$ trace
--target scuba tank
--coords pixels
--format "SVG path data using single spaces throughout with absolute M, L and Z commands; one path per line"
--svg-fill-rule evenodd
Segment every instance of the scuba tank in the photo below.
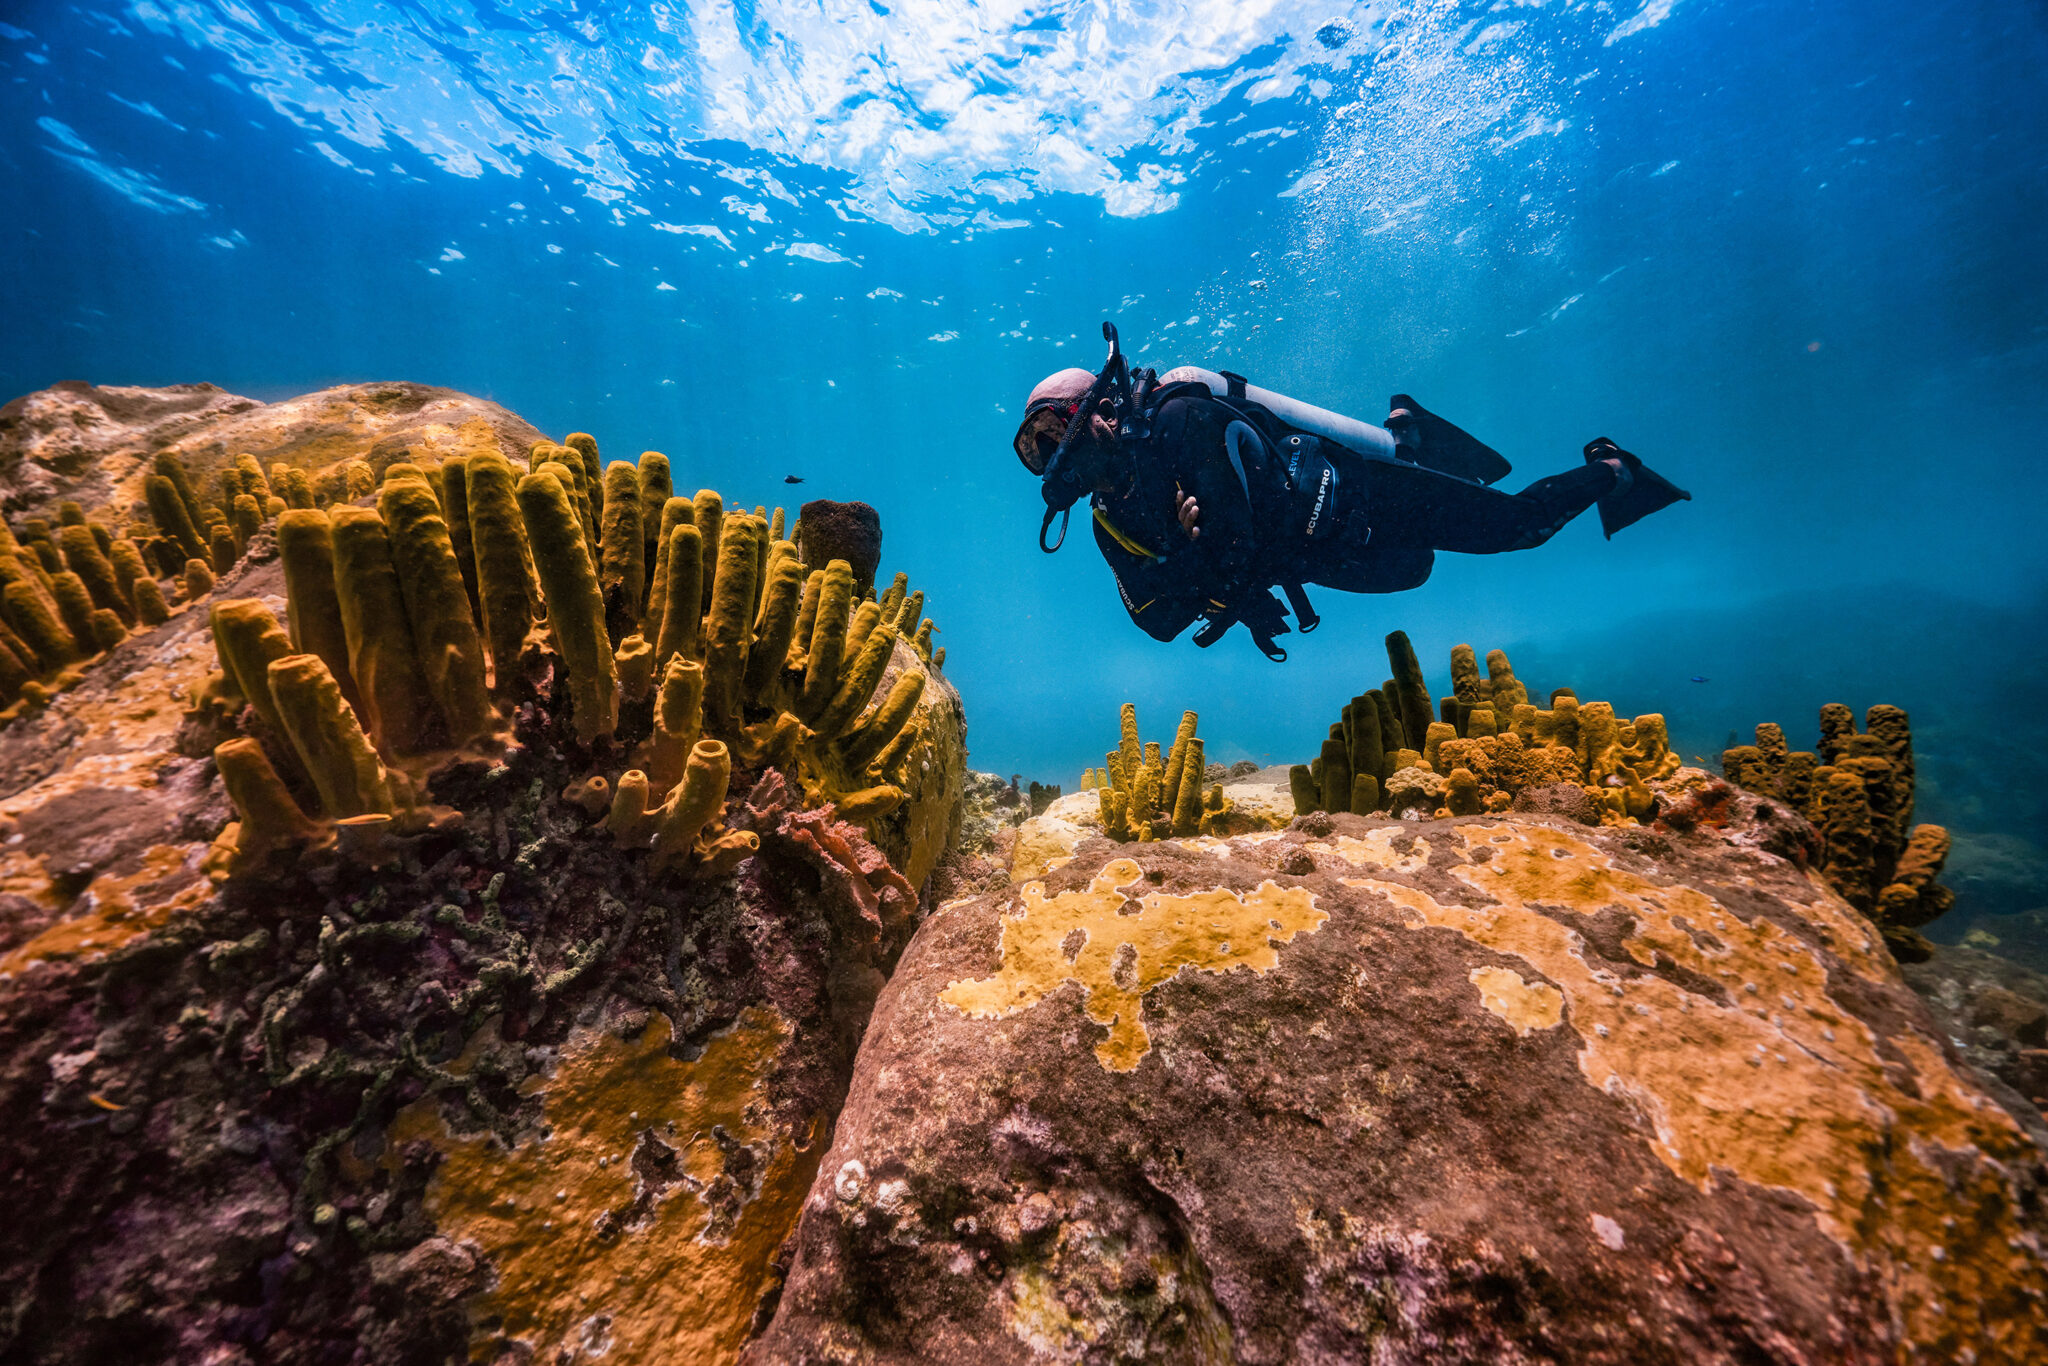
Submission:
M 1402 434 L 1250 384 L 1241 375 L 1182 365 L 1160 376 L 1159 385 L 1193 383 L 1206 387 L 1214 398 L 1260 406 L 1285 426 L 1327 440 L 1363 456 L 1412 463 L 1479 484 L 1493 484 L 1512 470 L 1509 462 L 1484 444 L 1427 410 L 1406 395 L 1395 395 L 1392 406 L 1410 411 Z
M 1247 383 L 1242 376 L 1182 365 L 1160 375 L 1160 384 L 1201 383 L 1216 397 L 1258 404 L 1290 427 L 1327 439 L 1360 454 L 1397 458 L 1394 435 L 1387 430 Z

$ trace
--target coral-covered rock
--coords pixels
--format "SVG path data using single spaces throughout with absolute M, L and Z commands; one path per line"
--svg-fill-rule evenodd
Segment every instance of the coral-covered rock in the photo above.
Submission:
M 2023 1104 L 2007 1110 L 1956 1058 L 1870 925 L 1816 877 L 1754 845 L 1724 795 L 1719 824 L 1698 819 L 1685 835 L 1516 814 L 1416 822 L 1313 814 L 1281 833 L 1135 844 L 1088 843 L 1042 881 L 941 909 L 922 925 L 876 1008 L 847 1105 L 807 1201 L 777 1316 L 749 1362 L 1305 1361 L 1454 1362 L 2024 1362 L 2048 1355 L 2042 1128 Z
M 62 499 L 125 512 L 143 505 L 143 481 L 158 453 L 176 455 L 201 484 L 239 455 L 252 454 L 266 472 L 275 461 L 309 472 L 362 456 L 378 469 L 392 461 L 463 448 L 456 430 L 471 419 L 484 419 L 504 452 L 523 454 L 542 434 L 499 404 L 433 386 L 398 381 L 344 385 L 273 403 L 238 397 L 209 384 L 140 388 L 67 382 L 14 399 L 0 409 L 0 505 L 7 513 L 52 511 Z
M 473 415 L 441 450 L 430 425 L 379 442 L 316 402 L 293 430 L 272 404 L 270 476 L 245 451 L 218 466 L 218 496 L 190 499 L 187 461 L 107 446 L 43 465 L 17 459 L 4 503 L 60 465 L 94 506 L 66 505 L 61 573 L 47 522 L 27 518 L 0 552 L 12 608 L 61 608 L 74 645 L 14 692 L 0 732 L 0 1115 L 0 1359 L 170 1361 L 731 1360 L 773 1302 L 782 1246 L 814 1171 L 882 977 L 916 923 L 921 882 L 956 838 L 965 754 L 961 702 L 904 622 L 922 602 L 899 575 L 891 615 L 850 600 L 844 562 L 807 574 L 774 518 L 667 497 L 667 461 L 652 452 L 598 480 L 594 439 L 535 443 L 523 477 L 499 428 Z M 183 604 L 144 616 L 119 573 L 149 573 L 142 551 L 96 522 L 120 481 L 98 477 L 124 460 L 145 470 L 158 569 L 206 522 L 216 555 Z M 641 507 L 659 509 L 675 564 L 647 558 Z M 328 459 L 318 490 L 290 454 Z

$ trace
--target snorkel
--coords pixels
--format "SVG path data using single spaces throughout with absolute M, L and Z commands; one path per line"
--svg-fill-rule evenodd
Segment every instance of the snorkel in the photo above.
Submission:
M 1111 322 L 1105 320 L 1102 331 L 1109 348 L 1105 362 L 1068 422 L 1061 440 L 1042 472 L 1042 494 L 1046 507 L 1039 538 L 1041 552 L 1054 553 L 1063 545 L 1073 504 L 1088 492 L 1069 463 L 1070 453 L 1088 428 L 1099 404 L 1106 398 L 1113 403 L 1112 415 L 1120 429 L 1132 405 L 1131 375 L 1120 348 L 1117 330 Z M 1059 538 L 1048 546 L 1046 538 L 1056 515 L 1061 519 Z

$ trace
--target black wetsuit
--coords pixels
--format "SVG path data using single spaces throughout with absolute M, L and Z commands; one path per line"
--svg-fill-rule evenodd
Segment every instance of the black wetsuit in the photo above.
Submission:
M 1309 447 L 1334 468 L 1325 506 L 1316 507 L 1317 464 L 1288 478 L 1287 428 L 1262 409 L 1198 395 L 1170 397 L 1156 410 L 1149 438 L 1130 444 L 1126 485 L 1093 500 L 1095 538 L 1134 622 L 1158 640 L 1170 641 L 1200 616 L 1229 616 L 1282 629 L 1270 584 L 1317 584 L 1351 592 L 1392 593 L 1417 587 L 1429 577 L 1437 550 L 1483 554 L 1536 547 L 1614 488 L 1618 477 L 1608 464 L 1591 463 L 1539 480 L 1515 495 L 1405 462 L 1364 456 L 1308 437 Z M 1191 540 L 1176 519 L 1178 492 L 1193 495 L 1199 507 L 1199 537 Z M 1240 418 L 1258 434 L 1257 444 L 1238 440 L 1235 465 L 1225 433 Z

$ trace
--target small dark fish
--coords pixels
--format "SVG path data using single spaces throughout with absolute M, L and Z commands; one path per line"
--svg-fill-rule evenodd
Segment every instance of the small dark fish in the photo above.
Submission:
M 1703 676 L 1692 676 L 1690 680 L 1697 684 L 1704 684 L 1710 682 L 1710 678 Z
M 786 475 L 784 481 L 787 484 L 799 484 L 804 482 L 804 477 L 793 475 Z

